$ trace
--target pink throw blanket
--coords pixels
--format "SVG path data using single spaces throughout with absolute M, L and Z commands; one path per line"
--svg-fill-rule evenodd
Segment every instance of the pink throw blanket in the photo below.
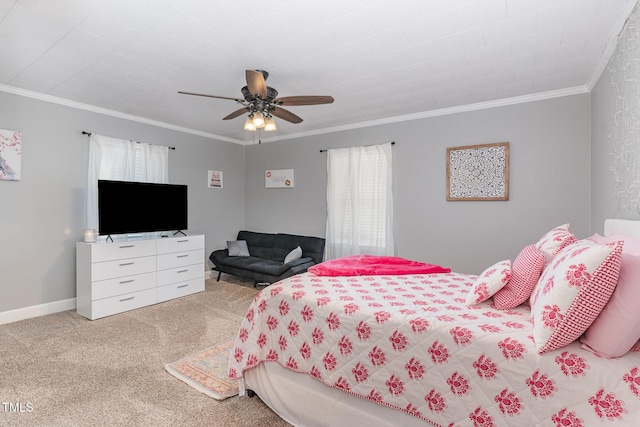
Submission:
M 371 275 L 399 275 L 418 274 L 449 273 L 451 269 L 436 265 L 408 260 L 403 258 L 390 256 L 354 255 L 331 260 L 309 267 L 308 271 L 318 276 L 348 276 Z

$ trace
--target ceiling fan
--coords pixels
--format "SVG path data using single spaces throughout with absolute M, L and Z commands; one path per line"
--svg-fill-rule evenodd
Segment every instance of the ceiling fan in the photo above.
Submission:
M 280 106 L 294 106 L 328 104 L 333 103 L 335 99 L 331 96 L 291 96 L 278 98 L 278 91 L 266 85 L 266 81 L 269 75 L 268 71 L 260 70 L 246 70 L 246 85 L 241 90 L 243 98 L 236 98 L 181 91 L 177 92 L 183 94 L 231 100 L 243 105 L 243 107 L 225 116 L 222 120 L 229 120 L 246 113 L 250 113 L 244 125 L 245 130 L 254 131 L 262 128 L 266 131 L 272 131 L 277 129 L 273 116 L 295 124 L 302 122 L 302 118 Z

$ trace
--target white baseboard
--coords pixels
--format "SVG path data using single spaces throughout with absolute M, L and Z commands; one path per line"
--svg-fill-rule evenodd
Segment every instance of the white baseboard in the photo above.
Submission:
M 76 310 L 76 301 L 75 297 L 70 299 L 43 304 L 2 312 L 0 312 L 0 325 L 27 319 L 69 310 Z M 205 272 L 205 279 L 211 279 L 216 277 L 216 272 L 210 270 Z
M 16 309 L 3 312 L 0 312 L 0 325 L 50 314 L 76 309 L 76 301 L 75 297 L 70 299 L 57 301 L 49 303 Z

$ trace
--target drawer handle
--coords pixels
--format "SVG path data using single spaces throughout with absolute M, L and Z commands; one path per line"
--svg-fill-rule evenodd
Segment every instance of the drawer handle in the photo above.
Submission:
M 183 254 L 185 255 L 178 255 L 177 258 L 184 258 L 190 256 L 187 254 Z
M 119 246 L 120 249 L 131 248 L 135 247 L 135 245 L 133 244 L 129 245 L 125 245 Z
M 131 297 L 120 299 L 120 302 L 124 302 L 127 301 L 132 300 L 136 297 L 132 296 Z
M 126 266 L 133 265 L 136 263 L 134 262 L 130 262 L 126 263 L 122 263 L 118 265 L 120 266 Z
M 177 243 L 182 243 L 187 242 L 190 240 L 186 239 L 184 240 L 177 240 Z
M 124 284 L 131 283 L 135 281 L 135 279 L 129 279 L 131 280 L 127 280 L 119 282 L 119 284 Z
M 186 270 L 180 270 L 176 272 L 178 273 L 184 273 L 189 271 L 189 269 L 184 269 Z
M 178 289 L 187 287 L 190 285 L 188 284 L 183 284 L 185 285 L 181 285 L 177 286 Z

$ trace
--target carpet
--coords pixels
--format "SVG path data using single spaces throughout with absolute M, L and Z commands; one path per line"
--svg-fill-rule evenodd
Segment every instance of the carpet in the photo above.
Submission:
M 235 337 L 207 349 L 186 357 L 176 362 L 165 365 L 165 369 L 174 376 L 197 390 L 217 400 L 223 400 L 238 394 L 239 388 L 237 380 L 229 379 L 227 375 L 227 362 L 230 350 L 234 342 Z

